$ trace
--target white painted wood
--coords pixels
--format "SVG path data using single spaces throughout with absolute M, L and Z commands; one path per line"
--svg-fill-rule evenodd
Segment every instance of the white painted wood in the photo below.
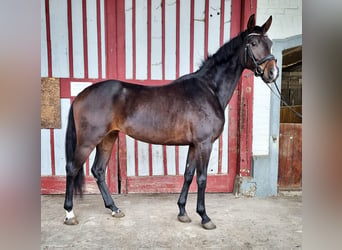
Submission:
M 186 163 L 187 157 L 189 146 L 179 146 L 179 175 L 183 175 L 185 170 Z
M 88 160 L 89 158 L 89 169 L 90 171 L 92 167 L 95 159 L 96 153 L 96 147 L 91 153 L 91 155 L 90 153 Z M 91 174 L 91 171 L 88 172 Z
M 165 79 L 172 80 L 176 79 L 176 1 L 174 0 L 165 0 L 165 55 Z
M 102 76 L 99 77 L 106 78 L 106 45 L 105 26 L 105 15 L 104 4 L 104 0 L 100 0 L 100 16 L 101 34 L 101 56 L 102 72 Z
M 98 50 L 97 29 L 97 11 L 96 0 L 87 0 L 86 2 L 87 28 L 87 41 L 88 49 L 87 47 L 88 55 L 88 74 L 89 78 L 98 78 Z
M 136 37 L 135 45 L 136 49 L 136 63 L 135 67 L 136 71 L 136 79 L 144 80 L 147 79 L 147 1 L 136 1 L 136 25 L 135 23 L 136 29 L 135 31 Z
M 70 88 L 71 96 L 76 96 L 87 87 L 93 84 L 90 82 L 75 82 L 71 81 L 70 84 Z
M 126 79 L 132 79 L 133 77 L 133 53 L 132 28 L 132 0 L 125 0 L 125 59 Z
M 127 158 L 127 176 L 135 176 L 135 145 L 135 141 L 132 137 L 126 136 Z
M 224 173 L 228 173 L 228 158 L 229 160 L 228 151 L 229 133 L 228 126 L 229 128 L 229 105 L 228 105 L 225 111 L 225 123 L 224 128 L 222 134 L 222 165 L 221 172 Z
M 208 174 L 217 174 L 218 172 L 219 153 L 219 139 L 218 139 L 213 143 L 212 150 L 209 161 L 208 166 Z
M 181 76 L 190 73 L 190 29 L 191 7 L 191 1 L 187 0 L 180 0 L 180 18 L 179 45 L 179 75 Z
M 74 77 L 77 78 L 83 78 L 84 76 L 84 63 L 83 30 L 83 23 L 82 4 L 82 0 L 75 0 L 71 2 L 72 9 L 71 7 L 72 15 L 72 33 L 73 55 L 73 63 Z
M 210 0 L 209 3 L 208 32 L 208 54 L 211 55 L 213 54 L 219 49 L 220 45 L 220 28 L 221 8 L 221 1 L 219 0 Z
M 48 129 L 41 129 L 41 175 L 44 176 L 52 175 L 51 160 L 51 149 L 50 130 Z
M 141 176 L 148 176 L 149 174 L 149 144 L 139 141 L 138 142 L 138 175 Z
M 225 15 L 224 16 L 224 43 L 230 40 L 230 36 L 231 22 L 231 0 L 225 0 L 224 11 Z
M 197 0 L 195 1 L 194 12 L 194 56 L 193 60 L 194 64 L 193 67 L 193 71 L 197 71 L 197 70 L 202 63 L 204 59 L 205 29 L 205 0 Z
M 176 164 L 175 147 L 173 146 L 166 146 L 167 162 L 167 169 L 168 175 L 176 175 Z
M 55 164 L 55 171 L 56 175 L 65 175 L 65 166 L 66 162 L 65 155 L 65 140 L 66 130 L 68 118 L 69 109 L 71 105 L 70 103 L 70 99 L 65 98 L 61 98 L 61 129 L 54 129 L 54 142 Z
M 254 94 L 253 100 L 254 98 L 253 107 L 253 132 L 252 151 L 253 155 L 268 155 L 269 153 L 270 124 L 270 95 L 271 93 L 269 89 L 263 82 L 260 78 L 254 77 L 254 91 L 253 96 Z
M 69 60 L 68 37 L 67 12 L 67 0 L 50 0 L 49 4 L 50 18 L 51 47 L 52 75 L 54 77 L 69 77 Z
M 209 8 L 208 13 L 209 11 L 208 24 L 208 55 L 213 54 L 217 51 L 220 46 L 220 0 L 210 0 L 209 3 Z M 219 139 L 217 139 L 214 143 L 212 149 L 208 166 L 208 173 L 211 174 L 217 174 L 218 172 L 219 154 Z
M 48 64 L 47 45 L 47 39 L 46 24 L 45 5 L 45 1 L 43 0 L 41 0 L 41 77 L 47 77 L 48 75 Z
M 162 145 L 152 145 L 152 175 L 164 175 L 164 171 L 163 154 L 163 149 Z
M 161 0 L 152 0 L 151 5 L 151 79 L 158 80 L 159 80 L 163 79 L 162 72 L 162 15 Z

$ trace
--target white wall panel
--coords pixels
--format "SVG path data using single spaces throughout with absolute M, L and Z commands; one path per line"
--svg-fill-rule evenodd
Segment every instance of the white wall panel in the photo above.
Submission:
M 100 0 L 100 8 L 101 32 L 101 58 L 102 72 L 102 76 L 99 77 L 106 78 L 106 45 L 105 26 L 105 15 L 104 4 L 104 0 Z
M 54 142 L 55 164 L 55 171 L 56 175 L 65 175 L 65 167 L 66 163 L 65 152 L 65 139 L 69 110 L 71 105 L 70 103 L 70 99 L 62 98 L 61 101 L 61 128 L 59 129 L 54 129 Z
M 151 7 L 151 79 L 158 80 L 159 80 L 163 79 L 162 72 L 163 74 L 162 65 L 162 15 L 161 0 L 152 0 Z
M 48 175 L 52 175 L 51 160 L 51 146 L 50 133 L 50 129 L 41 129 L 41 175 L 44 176 Z
M 197 70 L 202 63 L 204 59 L 204 55 L 205 35 L 205 0 L 195 0 L 194 13 L 194 56 L 193 60 L 194 64 L 193 67 L 193 71 L 197 71 Z
M 135 23 L 136 29 L 135 31 L 136 37 L 135 45 L 136 49 L 136 63 L 135 67 L 136 73 L 136 79 L 138 79 L 142 80 L 147 79 L 147 1 L 136 1 L 136 25 Z
M 74 72 L 73 73 L 75 78 L 80 78 L 84 77 L 84 57 L 83 36 L 83 23 L 82 4 L 82 0 L 73 0 L 71 3 L 72 9 L 71 7 L 72 19 L 72 31 L 73 59 L 73 68 Z
M 152 145 L 152 174 L 155 175 L 163 175 L 164 173 L 163 155 L 163 146 L 161 145 Z
M 46 24 L 45 5 L 45 1 L 43 0 L 41 0 L 41 77 L 47 77 L 48 75 L 48 64 L 47 45 L 47 39 Z
M 127 160 L 127 176 L 135 176 L 135 152 L 135 140 L 132 138 L 128 136 L 126 136 Z
M 230 36 L 231 22 L 231 0 L 225 0 L 224 9 L 224 43 L 230 40 Z
M 176 162 L 175 147 L 173 146 L 166 146 L 167 162 L 167 171 L 168 175 L 176 175 Z
M 132 79 L 133 77 L 133 50 L 132 23 L 132 0 L 125 0 L 125 61 L 126 79 Z
M 148 176 L 149 174 L 149 144 L 139 141 L 138 142 L 138 175 L 141 176 Z
M 86 1 L 87 29 L 87 41 L 88 49 L 87 47 L 88 55 L 88 74 L 89 78 L 98 78 L 98 41 L 97 36 L 98 38 L 97 27 L 97 11 L 96 0 L 88 0 Z
M 68 36 L 68 30 L 67 7 L 67 0 L 49 0 L 50 22 L 51 44 L 52 69 L 52 77 L 69 77 L 69 59 Z
M 187 0 L 180 0 L 180 26 L 179 37 L 180 35 L 179 42 L 179 75 L 181 76 L 190 73 L 190 28 L 191 6 L 191 1 Z
M 174 0 L 165 0 L 165 79 L 174 80 L 176 77 L 176 1 Z

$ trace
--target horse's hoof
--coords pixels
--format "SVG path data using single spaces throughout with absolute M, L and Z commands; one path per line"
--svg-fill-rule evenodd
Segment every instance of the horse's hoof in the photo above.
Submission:
M 190 223 L 191 221 L 190 217 L 185 213 L 184 215 L 178 215 L 178 220 L 181 222 L 186 223 Z
M 118 209 L 115 213 L 115 211 L 112 211 L 112 217 L 119 218 L 121 218 L 125 216 L 125 215 L 122 211 Z
M 76 217 L 71 217 L 73 218 L 68 218 L 70 219 L 66 218 L 64 220 L 64 224 L 69 225 L 75 225 L 79 224 L 78 219 L 77 221 Z
M 216 228 L 216 225 L 211 221 L 208 222 L 203 224 L 202 225 L 202 226 L 204 229 L 211 230 Z

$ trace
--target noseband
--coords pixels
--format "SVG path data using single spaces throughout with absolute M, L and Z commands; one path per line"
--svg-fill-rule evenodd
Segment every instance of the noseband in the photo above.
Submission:
M 260 66 L 260 65 L 267 61 L 269 62 L 269 61 L 273 60 L 277 61 L 272 53 L 259 60 L 256 59 L 254 55 L 250 46 L 249 41 L 246 45 L 245 50 L 245 65 L 247 65 L 248 56 L 250 58 L 251 58 L 255 68 L 254 67 L 254 72 L 255 76 L 262 76 L 264 73 L 265 68 L 268 66 L 266 65 L 263 70 Z M 247 36 L 257 35 L 260 36 L 260 34 L 256 33 L 252 33 Z

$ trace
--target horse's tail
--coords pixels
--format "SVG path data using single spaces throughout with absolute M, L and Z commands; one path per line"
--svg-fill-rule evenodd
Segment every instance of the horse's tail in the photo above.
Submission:
M 66 168 L 67 174 L 69 170 L 71 175 L 72 174 L 73 174 L 75 170 L 74 161 L 77 139 L 76 133 L 75 122 L 73 112 L 73 104 L 72 104 L 69 111 L 68 122 L 66 133 L 65 147 L 66 153 L 66 161 L 67 163 Z M 74 188 L 75 192 L 80 194 L 81 196 L 82 194 L 82 187 L 84 183 L 84 173 L 83 166 L 82 166 L 74 178 Z

